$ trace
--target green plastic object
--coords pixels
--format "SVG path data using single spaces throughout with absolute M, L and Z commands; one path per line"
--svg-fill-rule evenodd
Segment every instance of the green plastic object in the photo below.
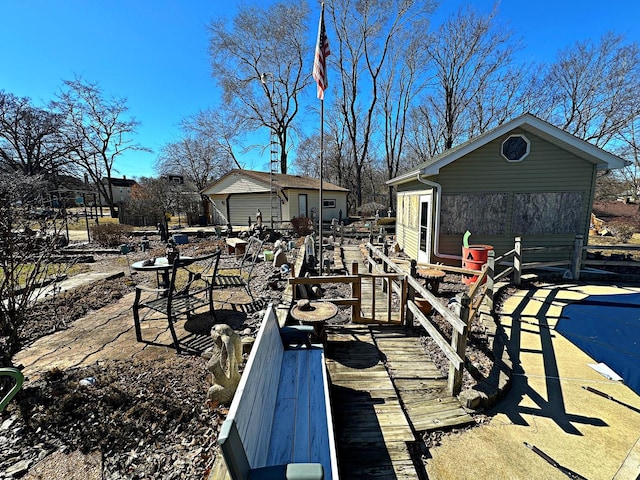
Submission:
M 14 378 L 16 382 L 12 389 L 5 395 L 0 402 L 0 412 L 2 412 L 8 404 L 18 392 L 21 388 L 23 384 L 24 380 L 24 375 L 18 370 L 14 368 L 10 367 L 0 368 L 0 376 L 9 376 Z
M 463 247 L 468 248 L 469 246 L 469 237 L 471 236 L 471 232 L 470 232 L 467 230 L 463 236 Z

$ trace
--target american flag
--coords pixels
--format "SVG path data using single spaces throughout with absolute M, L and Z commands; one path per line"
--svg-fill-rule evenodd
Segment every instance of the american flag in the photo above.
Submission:
M 330 48 L 326 33 L 324 21 L 324 3 L 322 3 L 322 8 L 319 25 L 318 35 L 313 70 L 313 77 L 317 84 L 317 99 L 324 100 L 324 92 L 328 86 L 328 81 L 326 65 L 326 57 L 330 55 Z

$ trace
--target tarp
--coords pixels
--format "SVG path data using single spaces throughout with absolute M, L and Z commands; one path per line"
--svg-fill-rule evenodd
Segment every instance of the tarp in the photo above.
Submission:
M 620 294 L 618 295 L 603 295 L 589 296 L 585 300 L 571 304 L 563 309 L 561 318 L 555 329 L 598 362 L 603 362 L 624 379 L 624 383 L 640 396 L 640 294 Z

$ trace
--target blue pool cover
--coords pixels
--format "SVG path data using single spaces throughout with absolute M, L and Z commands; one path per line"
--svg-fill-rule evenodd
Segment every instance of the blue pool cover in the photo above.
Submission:
M 640 396 L 640 294 L 620 294 L 590 296 L 580 302 L 569 305 L 562 310 L 562 316 L 555 329 L 598 362 L 603 362 L 624 379 L 624 383 Z

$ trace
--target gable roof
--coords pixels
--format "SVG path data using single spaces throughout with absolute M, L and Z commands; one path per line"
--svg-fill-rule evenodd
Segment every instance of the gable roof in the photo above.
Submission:
M 601 170 L 622 168 L 627 164 L 625 160 L 573 135 L 531 114 L 526 113 L 483 134 L 432 158 L 411 170 L 386 182 L 388 184 L 399 184 L 410 180 L 418 174 L 426 176 L 437 175 L 442 168 L 490 142 L 507 134 L 517 128 L 537 136 L 548 142 L 574 154 L 584 160 L 595 164 L 597 169 Z
M 320 186 L 320 180 L 311 177 L 285 174 L 273 174 L 273 183 L 276 188 L 283 189 L 299 189 L 318 190 Z M 271 176 L 270 172 L 257 171 L 240 169 L 234 169 L 215 181 L 206 186 L 201 192 L 205 192 L 211 189 L 224 180 L 231 176 L 243 176 L 264 184 L 268 190 L 271 183 Z M 335 185 L 324 180 L 322 183 L 323 190 L 329 191 L 348 192 L 348 189 Z
M 121 187 L 131 187 L 137 183 L 136 181 L 132 179 L 128 179 L 124 177 L 122 178 L 112 178 L 114 177 L 110 178 L 110 182 L 112 186 Z M 102 180 L 103 184 L 107 184 L 109 180 L 107 177 L 103 177 Z

